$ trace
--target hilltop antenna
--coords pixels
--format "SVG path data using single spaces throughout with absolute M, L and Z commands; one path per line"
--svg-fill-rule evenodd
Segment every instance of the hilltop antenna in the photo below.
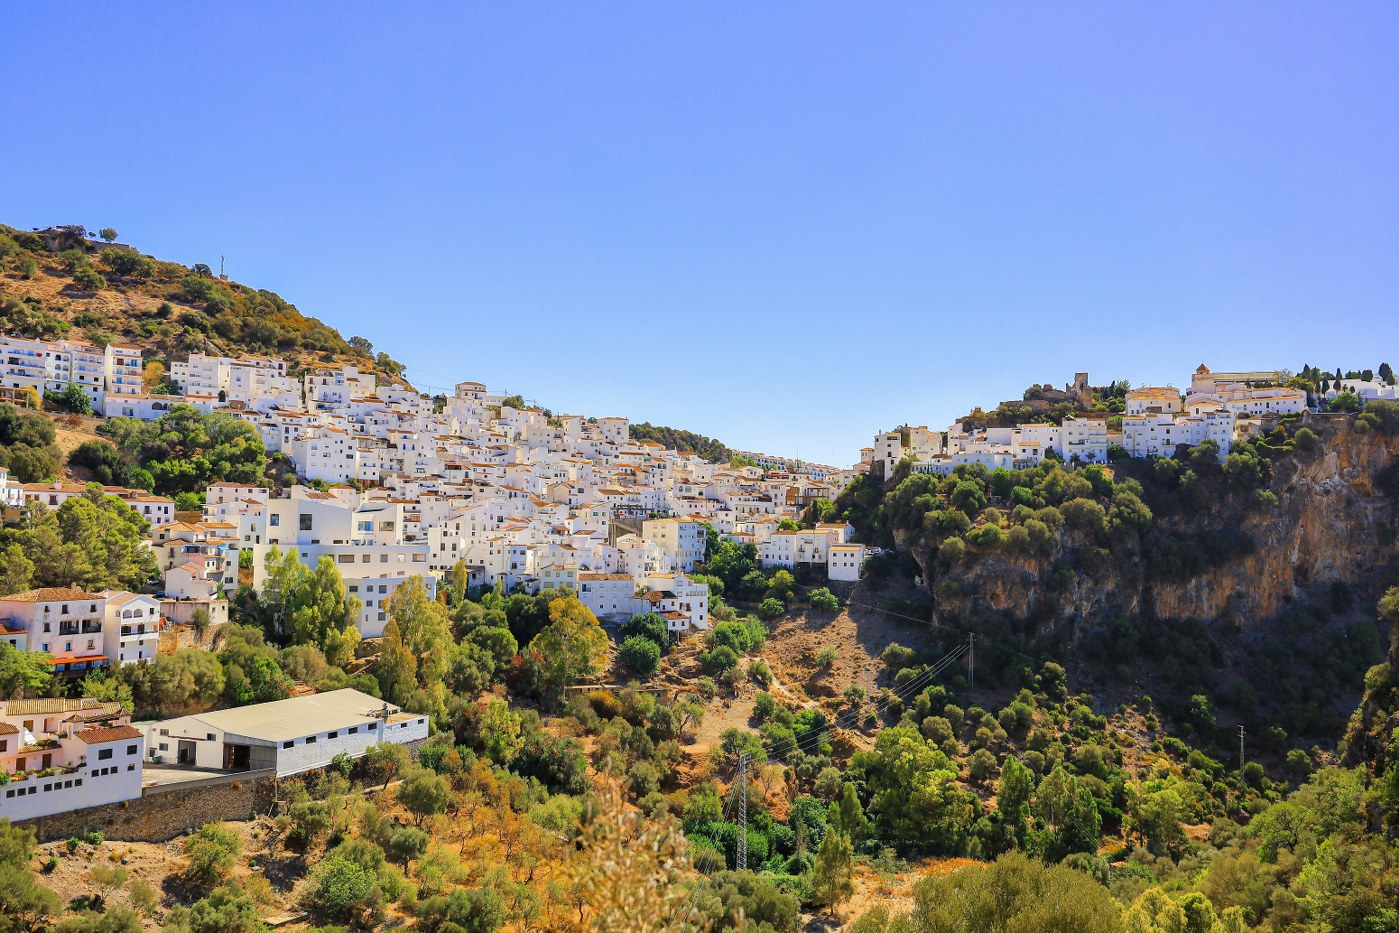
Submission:
M 227 278 L 225 270 L 225 257 L 222 253 L 220 256 L 220 267 L 219 276 L 221 280 L 226 280 Z
M 747 836 L 747 774 L 749 758 L 748 752 L 740 753 L 738 778 L 739 798 L 739 816 L 740 834 L 737 841 L 736 858 L 736 870 L 742 871 L 747 869 L 747 857 L 748 853 Z

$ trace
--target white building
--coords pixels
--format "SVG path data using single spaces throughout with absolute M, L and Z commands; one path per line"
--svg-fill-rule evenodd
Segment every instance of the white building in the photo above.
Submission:
M 27 820 L 83 808 L 135 799 L 141 796 L 145 736 L 130 724 L 129 715 L 116 703 L 105 703 L 92 699 L 57 699 L 0 700 L 0 770 L 9 780 L 0 787 L 0 817 L 12 821 Z
M 204 769 L 231 771 L 274 769 L 279 778 L 329 766 L 338 754 L 358 759 L 372 746 L 383 743 L 405 744 L 427 738 L 429 727 L 427 715 L 408 713 L 360 691 L 347 688 L 325 693 L 197 714 L 160 722 L 142 723 L 152 760 Z

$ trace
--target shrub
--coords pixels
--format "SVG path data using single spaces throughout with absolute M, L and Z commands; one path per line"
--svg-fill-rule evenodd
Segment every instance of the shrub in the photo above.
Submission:
M 72 278 L 74 284 L 82 291 L 93 292 L 106 287 L 107 283 L 103 276 L 90 268 L 84 267 L 74 272 Z
M 831 667 L 838 656 L 839 652 L 835 646 L 827 646 L 818 652 L 815 659 L 818 666 L 822 668 L 827 668 Z
M 417 910 L 418 928 L 426 933 L 443 933 L 461 931 L 465 933 L 494 933 L 502 927 L 507 915 L 498 893 L 488 888 L 456 888 L 448 894 L 428 898 L 419 904 Z
M 889 670 L 897 671 L 911 666 L 916 655 L 914 649 L 903 646 L 897 643 L 891 643 L 883 651 L 879 657 Z
M 715 676 L 725 673 L 738 665 L 739 655 L 732 649 L 725 645 L 721 645 L 700 656 L 701 664 L 706 673 Z
M 376 874 L 363 865 L 342 855 L 334 854 L 317 864 L 311 873 L 307 898 L 310 905 L 322 913 L 334 919 L 349 920 L 358 912 L 375 910 L 381 905 L 383 897 Z
M 773 676 L 767 663 L 761 659 L 753 660 L 749 665 L 748 670 L 749 677 L 757 683 L 765 688 L 771 684 Z
M 809 595 L 809 601 L 813 609 L 831 612 L 839 611 L 840 601 L 827 587 L 821 587 L 811 591 Z
M 776 710 L 777 706 L 776 702 L 773 696 L 765 691 L 761 691 L 757 693 L 754 702 L 754 716 L 761 720 L 766 720 L 771 718 Z
M 774 597 L 770 597 L 763 600 L 758 607 L 758 614 L 765 619 L 773 619 L 785 614 L 786 608 L 782 601 Z
M 974 782 L 984 783 L 997 773 L 997 763 L 994 755 L 986 749 L 982 748 L 975 752 L 971 757 L 969 764 L 969 775 Z
M 222 879 L 236 863 L 242 851 L 242 840 L 236 831 L 222 823 L 207 823 L 188 838 L 184 846 L 185 864 L 184 873 L 193 884 L 208 886 Z

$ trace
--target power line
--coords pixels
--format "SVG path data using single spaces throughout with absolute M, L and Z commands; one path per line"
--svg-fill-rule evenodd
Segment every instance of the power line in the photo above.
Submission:
M 922 690 L 935 677 L 962 656 L 968 650 L 968 645 L 959 645 L 902 686 L 890 688 L 890 695 L 867 711 L 877 714 L 899 700 L 904 700 Z M 736 847 L 742 853 L 742 864 L 738 864 L 738 854 L 736 850 L 736 867 L 746 868 L 747 844 L 746 827 L 747 781 L 750 753 L 741 751 L 735 782 L 731 786 L 721 813 L 720 823 L 727 823 L 735 807 L 735 788 L 739 791 L 738 809 L 743 815 Z M 778 755 L 775 741 L 764 740 L 764 753 L 768 760 L 786 763 L 799 752 L 805 754 L 803 747 L 819 742 L 825 732 L 847 725 L 861 716 L 861 711 L 853 710 L 848 714 L 834 719 L 829 723 L 807 734 L 804 738 L 793 743 L 793 747 Z M 711 848 L 706 848 L 695 861 L 695 869 L 706 874 L 712 870 L 722 853 L 716 844 Z M 684 924 L 699 906 L 693 902 L 699 891 L 698 884 L 691 895 L 692 904 L 680 922 Z

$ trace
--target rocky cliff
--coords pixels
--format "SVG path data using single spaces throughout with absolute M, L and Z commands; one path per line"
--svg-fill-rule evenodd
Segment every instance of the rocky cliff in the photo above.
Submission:
M 1296 450 L 1273 462 L 1267 488 L 1277 500 L 1233 497 L 1172 508 L 1149 496 L 1157 520 L 1141 546 L 1097 548 L 1063 530 L 1050 554 L 998 553 L 978 555 L 949 570 L 916 534 L 900 541 L 919 564 L 939 617 L 996 614 L 1053 631 L 1078 628 L 1115 615 L 1227 622 L 1245 628 L 1274 620 L 1290 605 L 1331 590 L 1335 585 L 1377 588 L 1384 570 L 1399 558 L 1399 435 L 1381 433 L 1344 416 L 1309 416 L 1307 424 L 1318 436 L 1314 448 Z M 1208 546 L 1218 553 L 1181 574 L 1159 556 L 1170 549 L 1193 551 Z

